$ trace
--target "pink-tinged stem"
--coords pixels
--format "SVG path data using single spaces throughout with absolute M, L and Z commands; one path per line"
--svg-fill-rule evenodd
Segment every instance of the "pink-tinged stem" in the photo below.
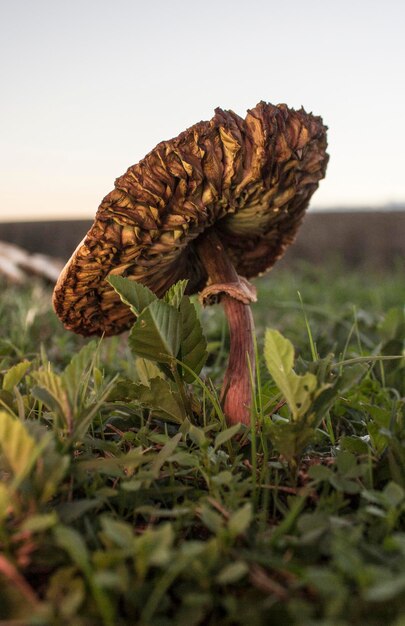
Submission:
M 227 369 L 225 373 L 221 394 L 221 401 L 228 424 L 232 425 L 238 423 L 250 424 L 250 409 L 252 398 L 251 374 L 254 380 L 255 366 L 253 338 L 254 324 L 250 306 L 225 292 L 221 294 L 220 301 L 223 306 L 228 323 L 230 336 L 230 351 Z M 229 284 L 234 287 L 241 283 L 239 277 L 215 231 L 211 230 L 200 236 L 197 241 L 197 249 L 199 257 L 206 270 L 210 283 Z M 252 366 L 249 372 L 248 357 Z

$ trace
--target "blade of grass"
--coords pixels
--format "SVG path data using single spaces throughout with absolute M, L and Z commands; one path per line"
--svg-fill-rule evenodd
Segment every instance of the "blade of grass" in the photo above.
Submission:
M 316 345 L 314 341 L 308 318 L 304 307 L 304 303 L 300 291 L 297 291 L 300 302 L 304 318 L 308 336 L 310 345 L 312 359 L 315 363 L 315 361 L 319 360 L 319 355 L 317 351 Z

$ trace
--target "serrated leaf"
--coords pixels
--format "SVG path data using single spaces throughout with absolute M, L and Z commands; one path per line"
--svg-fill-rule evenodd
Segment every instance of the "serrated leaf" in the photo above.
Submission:
M 0 449 L 8 464 L 13 472 L 16 481 L 22 480 L 30 470 L 37 456 L 37 444 L 35 440 L 29 433 L 22 422 L 14 418 L 6 412 L 0 411 Z
M 169 288 L 169 290 L 165 293 L 164 297 L 164 301 L 178 309 L 182 300 L 184 296 L 185 290 L 187 286 L 188 280 L 180 280 Z
M 124 304 L 128 305 L 136 317 L 140 315 L 144 309 L 157 300 L 157 296 L 147 287 L 136 281 L 116 275 L 109 274 L 107 280 L 118 294 Z
M 33 396 L 43 402 L 48 408 L 56 413 L 59 417 L 64 418 L 69 415 L 71 411 L 65 387 L 62 378 L 51 370 L 47 369 L 38 371 L 31 374 L 38 384 L 39 385 L 33 388 L 31 392 Z
M 234 437 L 239 431 L 241 427 L 241 423 L 238 423 L 224 430 L 217 435 L 215 439 L 214 448 L 216 450 L 222 445 Z
M 159 363 L 170 363 L 172 359 L 176 358 L 179 352 L 181 335 L 180 326 L 180 314 L 175 308 L 165 302 L 156 300 L 149 305 L 139 316 L 131 331 L 129 338 L 129 344 L 133 354 Z
M 173 390 L 169 382 L 159 377 L 157 377 L 150 380 L 148 386 L 144 385 L 134 385 L 132 389 L 133 397 L 143 406 L 151 410 L 156 417 L 174 422 L 180 424 L 182 423 L 185 417 L 185 413 L 180 395 L 177 391 Z
M 116 379 L 113 379 L 107 384 L 97 398 L 95 402 L 87 406 L 80 416 L 76 416 L 74 424 L 74 430 L 71 437 L 76 441 L 82 439 L 85 435 L 93 419 L 97 413 L 102 407 L 110 394 L 116 383 Z
M 36 449 L 31 461 L 32 466 L 37 458 L 39 461 L 30 477 L 32 494 L 36 493 L 37 503 L 45 503 L 53 496 L 64 477 L 70 464 L 70 456 L 61 454 L 58 448 L 52 432 L 44 424 L 40 424 L 37 420 L 27 420 L 22 422 L 24 427 L 36 443 Z
M 195 307 L 188 297 L 184 296 L 180 304 L 181 339 L 179 359 L 198 375 L 206 361 L 208 355 L 207 350 L 207 344 Z M 190 372 L 183 370 L 183 376 L 186 382 L 193 382 L 194 378 Z
M 8 370 L 4 376 L 2 387 L 6 391 L 12 392 L 14 387 L 20 382 L 28 370 L 31 364 L 29 361 L 24 361 L 15 365 Z
M 137 399 L 137 390 L 139 386 L 139 383 L 136 383 L 131 380 L 124 378 L 117 380 L 111 390 L 106 401 L 111 402 L 123 402 L 127 403 Z
M 97 352 L 98 342 L 93 340 L 83 347 L 78 353 L 74 355 L 62 374 L 61 379 L 62 386 L 65 388 L 69 398 L 69 403 L 73 410 L 77 409 L 79 402 L 79 395 L 83 389 L 86 390 L 90 373 L 89 370 L 94 361 Z
M 290 341 L 283 337 L 277 330 L 267 329 L 265 336 L 265 346 L 264 351 L 266 364 L 269 371 L 277 386 L 284 396 L 291 411 L 293 419 L 297 420 L 306 413 L 310 406 L 315 391 L 317 387 L 317 379 L 315 375 L 309 372 L 301 376 L 297 375 L 293 370 L 294 360 L 294 348 Z

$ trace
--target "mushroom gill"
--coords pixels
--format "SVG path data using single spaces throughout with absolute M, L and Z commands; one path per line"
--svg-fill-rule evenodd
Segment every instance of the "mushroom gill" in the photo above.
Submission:
M 256 296 L 247 280 L 271 268 L 294 238 L 312 195 L 325 174 L 328 158 L 326 151 L 326 128 L 320 118 L 301 110 L 290 109 L 284 104 L 274 105 L 261 102 L 243 119 L 233 112 L 217 109 L 211 121 L 197 123 L 172 140 L 161 142 L 141 161 L 116 180 L 115 189 L 105 197 L 99 208 L 93 225 L 66 265 L 56 285 L 53 300 L 55 311 L 69 330 L 85 335 L 101 334 L 112 335 L 126 330 L 133 322 L 133 316 L 106 280 L 109 274 L 119 274 L 142 283 L 160 296 L 179 279 L 188 278 L 188 293 L 201 292 L 205 303 L 221 298 L 230 325 L 231 337 L 231 353 L 222 393 L 225 412 L 230 422 L 248 421 L 252 389 L 246 365 L 246 354 L 253 361 L 252 335 L 253 325 L 249 304 Z

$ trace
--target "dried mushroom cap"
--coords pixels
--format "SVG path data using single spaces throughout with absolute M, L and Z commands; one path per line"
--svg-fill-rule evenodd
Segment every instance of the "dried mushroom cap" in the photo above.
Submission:
M 144 284 L 160 296 L 175 282 L 184 278 L 189 278 L 188 293 L 195 293 L 207 285 L 207 274 L 195 251 L 195 239 L 207 229 L 214 226 L 238 273 L 247 278 L 254 277 L 270 268 L 292 241 L 311 197 L 325 173 L 328 157 L 326 153 L 326 128 L 319 117 L 289 108 L 284 104 L 274 105 L 261 102 L 243 119 L 233 112 L 217 109 L 211 121 L 197 123 L 174 139 L 162 142 L 141 161 L 116 180 L 115 189 L 104 198 L 98 210 L 94 224 L 65 267 L 56 285 L 54 293 L 54 308 L 67 328 L 83 335 L 103 334 L 110 335 L 125 331 L 133 322 L 133 316 L 106 280 L 109 273 L 123 275 Z

